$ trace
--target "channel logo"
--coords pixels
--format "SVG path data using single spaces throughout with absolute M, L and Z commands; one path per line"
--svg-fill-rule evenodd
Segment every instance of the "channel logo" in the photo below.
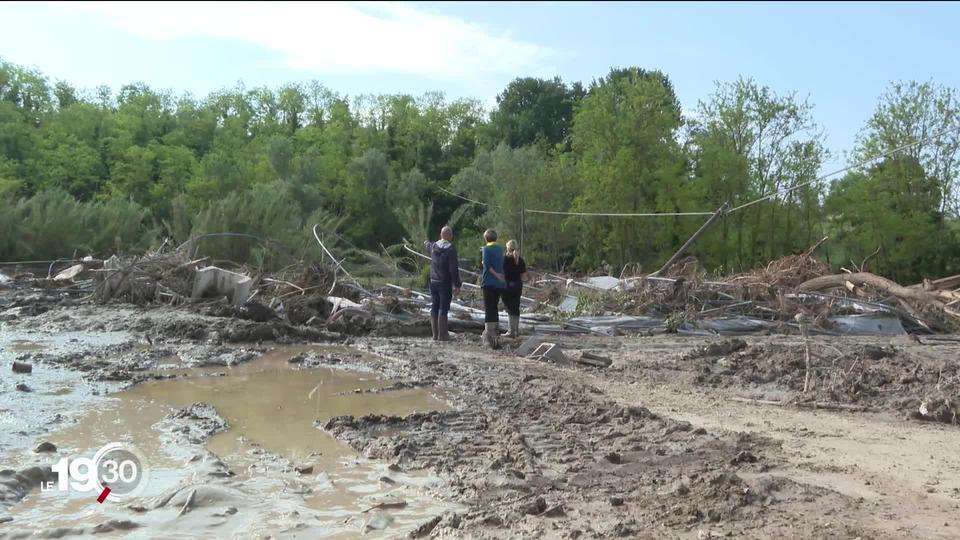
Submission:
M 63 492 L 72 491 L 82 493 L 97 493 L 97 502 L 102 504 L 106 500 L 116 502 L 126 500 L 140 495 L 145 488 L 149 477 L 149 468 L 143 454 L 132 445 L 118 442 L 111 442 L 100 448 L 92 458 L 79 457 L 75 458 L 63 457 L 51 469 L 57 476 L 56 481 L 47 482 L 41 485 L 41 491 L 58 491 Z

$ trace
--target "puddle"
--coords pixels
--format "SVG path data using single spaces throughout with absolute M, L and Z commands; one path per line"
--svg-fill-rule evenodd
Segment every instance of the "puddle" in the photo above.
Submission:
M 119 388 L 119 384 L 86 380 L 81 372 L 59 368 L 29 359 L 25 362 L 32 364 L 32 372 L 27 374 L 12 372 L 12 363 L 19 358 L 35 353 L 62 355 L 92 350 L 129 341 L 130 335 L 121 332 L 103 333 L 60 332 L 56 333 L 13 331 L 0 331 L 0 414 L 0 452 L 7 453 L 28 447 L 49 430 L 54 430 L 70 422 L 88 407 L 97 407 L 99 402 L 107 400 L 102 395 Z M 31 392 L 18 391 L 16 385 L 25 385 Z
M 10 341 L 10 350 L 15 353 L 32 352 L 44 351 L 48 348 L 45 344 L 28 340 L 19 339 Z
M 144 454 L 151 468 L 150 481 L 141 498 L 156 497 L 172 487 L 199 479 L 189 463 L 198 447 L 176 443 L 159 428 L 169 412 L 201 401 L 213 406 L 229 425 L 228 429 L 211 437 L 205 445 L 237 475 L 223 482 L 239 499 L 230 503 L 241 510 L 230 519 L 212 518 L 212 508 L 203 515 L 181 517 L 156 511 L 138 515 L 116 503 L 96 504 L 91 495 L 34 492 L 9 511 L 15 521 L 0 527 L 0 539 L 6 527 L 17 525 L 18 530 L 58 527 L 90 527 L 110 519 L 129 519 L 144 526 L 123 535 L 135 538 L 183 538 L 284 536 L 284 531 L 301 538 L 394 537 L 451 508 L 425 495 L 424 488 L 440 482 L 437 478 L 389 471 L 384 463 L 368 461 L 313 426 L 315 419 L 322 422 L 337 415 L 391 414 L 404 415 L 414 412 L 446 409 L 446 405 L 423 389 L 353 393 L 388 386 L 391 382 L 368 374 L 324 368 L 301 368 L 286 361 L 292 355 L 308 350 L 324 351 L 318 347 L 284 347 L 240 366 L 165 370 L 184 377 L 139 385 L 112 396 L 107 403 L 81 421 L 46 437 L 64 453 L 90 455 L 109 441 L 131 442 Z M 404 508 L 367 511 L 381 502 L 405 501 Z M 310 474 L 299 474 L 288 465 L 313 466 Z M 38 460 L 30 454 L 21 458 L 21 465 Z

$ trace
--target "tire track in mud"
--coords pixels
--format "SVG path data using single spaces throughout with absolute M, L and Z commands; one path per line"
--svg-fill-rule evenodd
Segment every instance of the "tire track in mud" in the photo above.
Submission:
M 960 463 L 953 450 L 960 439 L 956 426 L 935 422 L 918 422 L 915 416 L 904 414 L 900 402 L 919 403 L 915 398 L 937 382 L 939 367 L 956 359 L 956 344 L 920 344 L 901 338 L 886 339 L 847 337 L 843 338 L 817 338 L 816 343 L 840 356 L 895 350 L 896 359 L 876 354 L 867 369 L 879 374 L 906 365 L 911 373 L 919 362 L 927 380 L 915 380 L 903 385 L 893 376 L 895 392 L 866 392 L 859 398 L 873 405 L 872 412 L 830 411 L 731 400 L 743 396 L 782 400 L 797 399 L 782 382 L 792 375 L 784 368 L 783 375 L 766 384 L 731 377 L 721 385 L 702 385 L 703 359 L 690 357 L 701 340 L 687 340 L 685 347 L 675 347 L 663 355 L 650 354 L 645 341 L 627 339 L 618 353 L 615 377 L 595 371 L 589 379 L 619 400 L 629 400 L 639 392 L 655 400 L 655 409 L 713 429 L 733 429 L 766 434 L 782 443 L 784 463 L 770 473 L 840 492 L 861 503 L 855 517 L 867 526 L 895 538 L 957 538 L 960 530 L 955 518 L 960 499 L 960 482 L 956 481 Z M 772 365 L 781 361 L 783 350 L 804 351 L 800 338 L 752 337 L 746 339 L 751 357 L 760 357 L 749 349 L 774 353 L 762 360 Z M 727 363 L 726 357 L 705 360 L 717 364 Z
M 704 537 L 727 535 L 836 538 L 879 537 L 857 527 L 858 501 L 831 491 L 763 473 L 783 462 L 777 442 L 754 434 L 710 433 L 689 423 L 660 416 L 639 405 L 620 405 L 594 386 L 582 383 L 577 368 L 561 369 L 499 353 L 492 354 L 462 342 L 438 347 L 427 342 L 368 340 L 365 348 L 387 357 L 374 366 L 393 378 L 399 376 L 449 392 L 456 410 L 398 417 L 376 416 L 331 418 L 322 428 L 368 457 L 385 460 L 402 469 L 428 469 L 448 479 L 451 487 L 445 495 L 471 508 L 456 524 L 445 520 L 431 526 L 431 534 L 480 537 L 529 536 L 576 537 Z

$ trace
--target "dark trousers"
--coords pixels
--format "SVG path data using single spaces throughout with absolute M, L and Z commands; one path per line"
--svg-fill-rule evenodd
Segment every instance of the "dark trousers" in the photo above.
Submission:
M 502 291 L 502 299 L 508 313 L 513 316 L 520 316 L 520 305 L 522 293 L 522 286 L 518 287 L 509 287 Z
M 485 315 L 485 323 L 495 323 L 499 322 L 499 305 L 502 289 L 494 287 L 482 287 Z
M 432 299 L 431 310 L 431 316 L 447 316 L 449 311 L 452 299 L 452 284 L 448 282 L 440 282 L 431 280 L 430 285 L 431 301 Z

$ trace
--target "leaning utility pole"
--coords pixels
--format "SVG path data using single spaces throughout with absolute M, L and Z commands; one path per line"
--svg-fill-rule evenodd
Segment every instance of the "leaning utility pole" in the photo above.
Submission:
M 676 262 L 695 241 L 720 217 L 726 213 L 729 202 L 725 202 L 679 249 L 660 269 L 649 276 L 657 276 L 665 271 Z

